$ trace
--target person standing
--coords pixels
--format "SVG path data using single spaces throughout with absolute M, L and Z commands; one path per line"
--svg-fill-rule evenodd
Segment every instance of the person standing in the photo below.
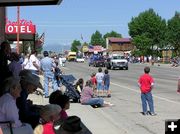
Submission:
M 92 83 L 93 87 L 93 91 L 96 96 L 97 93 L 97 88 L 96 90 L 97 85 L 96 74 L 94 71 L 91 75 L 91 78 L 90 79 Z
M 11 55 L 11 61 L 10 59 L 11 62 L 8 66 L 10 71 L 12 72 L 13 77 L 18 78 L 19 78 L 19 74 L 22 69 L 21 63 L 19 61 L 19 56 L 16 52 L 12 52 Z
M 28 52 L 27 54 L 26 52 L 24 60 L 22 64 L 22 68 L 25 69 L 29 69 L 30 65 L 29 60 L 30 56 Z
M 37 57 L 37 51 L 34 50 L 34 52 L 33 50 L 29 58 L 29 70 L 31 70 L 31 72 L 35 74 L 39 74 L 40 68 L 40 63 Z
M 106 93 L 107 97 L 111 97 L 111 94 L 109 89 L 110 83 L 110 74 L 109 76 L 108 71 L 106 68 L 104 71 L 104 79 L 103 77 L 104 85 L 104 92 Z
M 11 76 L 11 74 L 8 67 L 8 60 L 10 59 L 10 55 L 11 51 L 10 45 L 7 41 L 3 41 L 5 42 L 2 42 L 0 48 L 1 48 L 0 51 L 0 85 L 2 85 L 3 81 L 10 76 Z
M 154 81 L 152 76 L 150 74 L 149 76 L 150 69 L 149 67 L 145 67 L 144 70 L 144 74 L 140 76 L 139 81 L 138 79 L 138 84 L 140 88 L 141 92 L 141 97 L 142 105 L 143 113 L 141 114 L 146 115 L 148 115 L 148 113 L 153 116 L 157 114 L 154 111 L 154 104 L 152 95 L 151 91 L 154 85 Z M 150 112 L 147 111 L 147 102 L 149 106 Z
M 58 87 L 57 88 L 57 84 L 55 80 L 54 70 L 56 66 L 56 65 L 53 59 L 49 57 L 49 55 L 47 51 L 44 51 L 43 53 L 44 57 L 41 61 L 41 70 L 43 71 L 44 77 L 44 84 L 45 98 L 49 98 L 49 88 L 48 90 L 49 84 L 49 80 L 52 80 L 52 88 L 55 92 L 56 91 Z
M 96 73 L 97 87 L 97 94 L 98 96 L 102 96 L 103 94 L 102 89 L 103 91 L 103 87 L 104 81 L 103 83 L 104 74 L 102 72 L 102 68 L 99 68 L 98 71 L 98 73 Z

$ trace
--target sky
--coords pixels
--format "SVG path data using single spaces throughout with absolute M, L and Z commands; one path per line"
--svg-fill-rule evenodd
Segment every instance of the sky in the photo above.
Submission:
M 115 31 L 119 33 L 124 37 L 130 37 L 128 33 L 128 24 L 131 20 L 132 17 L 137 17 L 140 13 L 152 8 L 158 15 L 167 20 L 172 18 L 176 11 L 180 12 L 180 4 L 179 0 L 63 0 L 60 5 L 42 6 L 26 6 L 20 7 L 20 18 L 22 19 L 31 20 L 36 26 L 37 33 L 41 34 L 45 31 L 45 41 L 44 48 L 48 50 L 52 50 L 61 51 L 67 48 L 66 46 L 70 46 L 73 40 L 78 40 L 82 42 L 90 42 L 91 36 L 97 30 L 103 35 L 108 32 Z M 16 21 L 17 17 L 16 18 L 17 12 L 17 7 L 7 7 L 7 16 L 10 21 Z M 83 40 L 80 38 L 82 34 Z

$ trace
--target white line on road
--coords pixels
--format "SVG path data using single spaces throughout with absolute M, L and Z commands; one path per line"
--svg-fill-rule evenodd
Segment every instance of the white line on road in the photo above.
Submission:
M 138 91 L 132 88 L 130 88 L 126 86 L 121 85 L 111 82 L 111 84 L 119 87 L 127 89 L 140 94 L 140 91 Z M 178 104 L 180 105 L 180 103 L 175 101 L 170 100 L 166 98 L 154 95 L 153 96 L 153 97 L 158 98 L 158 99 L 166 101 L 171 103 Z

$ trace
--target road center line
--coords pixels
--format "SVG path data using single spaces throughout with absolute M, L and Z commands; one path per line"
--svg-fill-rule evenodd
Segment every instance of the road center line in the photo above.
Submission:
M 111 82 L 111 84 L 116 86 L 130 90 L 139 94 L 140 94 L 140 93 L 139 89 L 138 91 L 132 88 L 131 88 L 121 85 Z M 152 96 L 158 99 L 166 101 L 171 103 L 178 104 L 180 105 L 180 103 L 175 101 L 170 100 L 166 98 L 154 95 Z

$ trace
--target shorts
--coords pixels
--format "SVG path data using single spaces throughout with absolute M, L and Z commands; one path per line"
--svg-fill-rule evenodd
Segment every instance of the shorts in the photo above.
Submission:
M 97 90 L 103 90 L 103 87 L 102 82 L 97 82 Z
M 105 84 L 104 86 L 104 90 L 109 90 L 109 86 L 111 86 L 109 84 Z

